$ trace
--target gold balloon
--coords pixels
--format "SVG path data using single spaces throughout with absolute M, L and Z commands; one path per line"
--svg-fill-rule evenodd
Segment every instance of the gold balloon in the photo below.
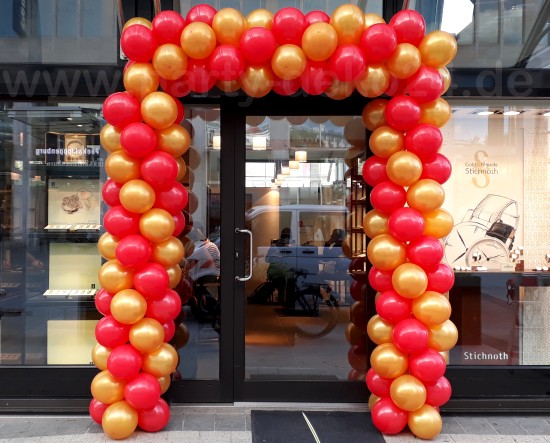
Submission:
M 176 181 L 181 182 L 184 178 L 187 172 L 187 167 L 184 159 L 180 156 L 175 158 L 178 168 L 177 176 L 176 177 Z
M 141 173 L 140 171 L 141 161 L 122 150 L 118 150 L 108 155 L 105 164 L 105 170 L 108 176 L 116 182 L 119 183 L 126 183 L 127 181 L 139 178 Z
M 222 80 L 217 80 L 216 83 L 216 87 L 222 91 L 228 93 L 230 93 L 238 91 L 241 87 L 241 86 L 238 80 L 230 80 L 226 81 Z
M 430 179 L 422 179 L 413 184 L 407 191 L 407 202 L 409 206 L 423 213 L 434 211 L 440 208 L 444 202 L 445 197 L 445 193 L 442 186 L 434 180 Z
M 372 411 L 372 409 L 376 403 L 380 400 L 380 397 L 377 396 L 373 394 L 372 393 L 369 397 L 368 402 L 368 406 L 370 411 Z
M 121 400 L 124 398 L 124 390 L 126 381 L 116 378 L 107 370 L 103 370 L 94 377 L 91 383 L 91 392 L 93 397 L 98 401 L 105 404 L 111 404 Z
M 458 340 L 458 331 L 455 325 L 450 319 L 439 325 L 435 326 L 429 329 L 429 335 L 428 346 L 440 352 L 443 351 L 448 351 L 453 348 L 456 344 Z
M 141 101 L 144 97 L 153 92 L 157 91 L 159 84 L 159 75 L 151 63 L 134 63 L 128 67 L 124 73 L 123 82 L 125 89 L 132 95 Z
M 448 122 L 451 117 L 451 108 L 446 100 L 439 98 L 431 102 L 427 103 L 421 105 L 421 115 L 419 123 L 426 123 L 434 125 L 438 127 L 442 127 Z
M 122 149 L 120 142 L 120 133 L 121 131 L 108 123 L 106 123 L 102 128 L 100 132 L 100 142 L 102 146 L 107 152 L 112 153 Z
M 152 23 L 148 20 L 144 18 L 140 17 L 133 17 L 126 21 L 126 22 L 123 27 L 123 31 L 126 29 L 130 26 L 139 24 L 144 26 L 148 28 L 148 29 L 152 29 Z
M 438 352 L 440 353 L 440 354 L 443 358 L 446 364 L 449 365 L 449 352 L 447 351 Z
M 424 36 L 419 46 L 419 50 L 421 54 L 423 64 L 436 68 L 444 66 L 451 62 L 457 53 L 457 43 L 455 38 L 450 34 L 444 31 L 436 30 Z
M 127 210 L 134 213 L 142 213 L 146 212 L 152 208 L 155 201 L 155 189 L 146 182 L 139 179 L 127 181 L 121 188 L 119 195 L 121 205 Z
M 404 150 L 404 136 L 402 132 L 396 130 L 389 126 L 381 126 L 374 130 L 374 131 L 369 138 L 369 145 L 370 149 L 373 154 L 383 158 L 388 158 L 395 153 Z
M 149 353 L 143 354 L 143 361 L 142 370 L 158 378 L 159 377 L 169 375 L 175 371 L 178 363 L 178 355 L 174 347 L 164 342 L 159 348 Z
M 191 139 L 188 131 L 180 125 L 175 124 L 163 129 L 157 130 L 157 149 L 168 153 L 174 157 L 180 156 L 186 153 L 189 148 Z
M 165 241 L 153 244 L 151 260 L 167 267 L 178 264 L 184 256 L 184 249 L 180 240 L 173 236 Z
M 165 375 L 167 376 L 162 376 L 158 378 L 159 383 L 161 388 L 161 395 L 167 392 L 170 386 L 171 380 L 170 375 Z
M 421 65 L 421 56 L 417 47 L 409 43 L 400 43 L 390 57 L 386 60 L 386 64 L 391 74 L 398 79 L 405 79 L 410 77 L 417 72 Z
M 169 286 L 170 288 L 174 288 L 177 286 L 181 279 L 182 273 L 180 266 L 176 264 L 171 266 L 165 267 L 169 277 Z
M 171 237 L 174 231 L 175 223 L 173 216 L 168 212 L 162 209 L 157 208 L 153 208 L 142 215 L 139 222 L 139 228 L 142 235 L 150 241 L 155 242 L 161 242 L 166 240 Z
M 367 13 L 364 15 L 365 25 L 365 29 L 375 24 L 385 24 L 385 20 L 379 15 L 374 13 Z
M 453 228 L 454 224 L 454 220 L 451 214 L 447 211 L 441 208 L 430 212 L 423 214 L 425 220 L 425 224 L 424 228 L 423 235 L 430 236 L 440 239 L 446 237 L 450 233 Z
M 388 215 L 382 213 L 375 209 L 372 209 L 364 216 L 362 224 L 364 232 L 371 239 L 379 235 L 389 233 L 388 226 Z
M 426 400 L 426 389 L 422 382 L 412 375 L 405 374 L 398 377 L 393 381 L 390 387 L 390 395 L 393 402 L 401 409 L 407 411 L 415 411 L 424 405 Z
M 325 95 L 330 98 L 334 100 L 342 100 L 351 96 L 355 90 L 355 86 L 354 82 L 345 82 L 341 81 L 336 78 L 334 78 L 329 88 L 325 91 Z
M 449 319 L 451 314 L 451 305 L 448 299 L 438 292 L 432 291 L 427 291 L 422 295 L 414 299 L 412 303 L 412 311 L 414 316 L 428 327 L 432 327 L 441 324 Z
M 116 248 L 118 244 L 118 239 L 107 232 L 103 233 L 98 241 L 98 250 L 101 256 L 107 260 L 111 260 L 116 258 L 115 253 Z
M 162 345 L 165 335 L 162 325 L 155 319 L 145 317 L 130 328 L 129 339 L 132 346 L 142 353 L 150 353 L 157 349 Z
M 412 299 L 421 296 L 426 291 L 428 280 L 426 273 L 422 268 L 412 263 L 403 263 L 395 269 L 392 275 L 392 284 L 395 291 L 403 297 Z
M 143 99 L 141 106 L 141 112 L 144 122 L 155 129 L 164 129 L 174 124 L 178 114 L 177 106 L 175 100 L 169 94 L 162 92 L 153 92 Z
M 109 356 L 111 352 L 111 349 L 105 347 L 97 343 L 93 348 L 91 353 L 92 361 L 97 368 L 103 371 L 107 369 L 107 361 Z
M 255 27 L 262 27 L 271 30 L 272 26 L 273 17 L 273 13 L 266 9 L 261 8 L 254 10 L 247 15 L 246 20 L 248 29 Z
M 218 44 L 228 44 L 238 46 L 242 35 L 247 29 L 247 22 L 244 16 L 237 9 L 231 8 L 223 8 L 216 13 L 213 19 L 212 26 L 217 38 Z
M 310 60 L 319 61 L 327 60 L 334 52 L 338 45 L 338 35 L 334 28 L 330 24 L 322 22 L 317 22 L 307 27 L 302 37 L 302 48 L 305 54 Z
M 136 430 L 138 423 L 138 413 L 127 401 L 119 401 L 109 406 L 105 411 L 102 417 L 102 428 L 106 435 L 113 439 L 118 440 L 127 438 Z
M 369 102 L 364 108 L 362 112 L 362 119 L 365 126 L 369 131 L 373 131 L 378 128 L 387 125 L 384 112 L 387 104 L 389 100 L 383 99 L 376 99 Z
M 377 314 L 376 314 L 370 318 L 367 324 L 367 333 L 369 337 L 375 344 L 380 345 L 384 343 L 392 343 L 393 339 L 392 337 L 393 331 L 393 324 L 389 323 L 384 320 Z
M 258 98 L 265 96 L 271 91 L 274 80 L 274 74 L 269 66 L 247 66 L 240 78 L 241 87 L 246 94 L 251 97 Z
M 451 84 L 451 76 L 449 70 L 444 66 L 438 68 L 438 72 L 439 72 L 442 78 L 444 87 L 442 93 L 440 94 L 443 94 L 450 88 Z
M 187 69 L 188 59 L 187 61 L 187 56 L 182 49 L 181 47 L 170 43 L 159 46 L 155 51 L 152 62 L 154 68 L 160 77 L 169 80 L 176 80 L 183 76 Z
M 406 354 L 401 352 L 393 343 L 383 343 L 375 348 L 371 354 L 370 361 L 372 367 L 380 377 L 390 379 L 396 378 L 404 374 L 408 368 L 408 358 Z
M 386 164 L 386 171 L 388 176 L 393 183 L 403 186 L 410 186 L 416 182 L 421 176 L 423 167 L 422 162 L 418 156 L 411 152 L 407 151 L 400 151 L 391 155 Z
M 365 97 L 371 98 L 380 96 L 385 92 L 389 85 L 390 81 L 390 73 L 383 64 L 369 64 L 363 74 L 355 81 L 355 85 L 359 93 Z
M 111 301 L 110 308 L 112 316 L 119 322 L 125 324 L 134 324 L 140 321 L 145 315 L 147 307 L 147 302 L 143 296 L 135 289 L 125 289 L 116 293 Z
M 395 239 L 392 235 L 386 234 L 375 236 L 369 243 L 367 249 L 367 256 L 372 265 L 380 270 L 385 271 L 393 270 L 402 264 L 406 262 L 406 248 L 404 244 Z
M 208 24 L 201 22 L 194 22 L 186 25 L 181 35 L 181 47 L 188 57 L 195 59 L 205 59 L 211 55 L 216 46 L 216 36 L 214 31 Z
M 296 45 L 290 44 L 286 44 L 277 48 L 271 60 L 271 66 L 274 73 L 279 77 L 285 80 L 291 80 L 300 77 L 304 71 L 306 66 L 306 57 L 303 50 Z
M 351 4 L 345 4 L 336 8 L 331 16 L 330 23 L 334 28 L 338 35 L 338 41 L 340 45 L 345 44 L 357 44 L 359 41 L 365 26 L 365 14 L 358 6 Z
M 416 436 L 422 439 L 429 440 L 433 439 L 442 431 L 442 420 L 438 411 L 433 406 L 425 405 L 418 409 L 418 410 L 408 413 L 408 426 L 411 432 Z
M 103 264 L 98 273 L 98 279 L 102 288 L 111 293 L 116 293 L 124 289 L 132 288 L 133 284 L 133 280 L 134 272 L 131 270 L 125 267 L 117 260 L 113 259 Z

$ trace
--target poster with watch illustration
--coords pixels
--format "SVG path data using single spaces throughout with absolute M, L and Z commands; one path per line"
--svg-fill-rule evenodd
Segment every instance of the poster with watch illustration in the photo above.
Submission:
M 63 225 L 90 224 L 100 224 L 100 191 L 98 179 L 66 178 L 48 179 L 48 226 Z

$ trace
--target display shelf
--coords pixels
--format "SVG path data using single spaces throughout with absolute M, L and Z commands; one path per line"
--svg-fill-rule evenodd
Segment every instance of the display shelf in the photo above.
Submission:
M 70 242 L 81 243 L 97 243 L 101 235 L 99 231 L 88 232 L 70 231 L 58 231 L 38 232 L 30 234 L 29 238 L 46 241 Z

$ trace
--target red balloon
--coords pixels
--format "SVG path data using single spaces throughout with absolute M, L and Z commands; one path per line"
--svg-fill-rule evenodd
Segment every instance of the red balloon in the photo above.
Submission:
M 311 11 L 305 15 L 305 19 L 307 24 L 310 25 L 319 22 L 330 23 L 330 16 L 323 11 L 319 10 L 313 10 L 315 11 Z
M 390 74 L 390 81 L 388 87 L 385 92 L 385 94 L 391 97 L 393 97 L 404 94 L 404 90 L 406 86 L 406 80 L 398 79 Z
M 406 202 L 406 192 L 403 186 L 400 186 L 390 181 L 385 181 L 376 185 L 372 190 L 370 196 L 370 200 L 372 207 L 386 214 L 390 214 L 394 211 L 404 206 Z
M 152 253 L 151 243 L 141 235 L 128 235 L 119 241 L 115 250 L 115 256 L 122 265 L 127 267 L 134 268 L 145 265 L 149 260 Z
M 156 132 L 149 126 L 143 123 L 136 122 L 138 123 L 132 123 L 123 128 L 121 132 L 120 141 L 122 148 L 131 155 L 137 157 L 142 157 L 148 155 L 156 148 L 157 138 Z
M 339 45 L 330 59 L 330 66 L 336 77 L 341 81 L 345 81 L 347 82 L 356 80 L 364 71 L 366 66 L 365 57 L 359 46 L 351 44 Z
M 262 65 L 270 61 L 277 47 L 277 43 L 271 30 L 261 27 L 254 27 L 244 32 L 240 40 L 239 47 L 244 58 L 250 65 Z
M 444 254 L 444 249 L 442 243 L 436 238 L 429 236 L 422 236 L 410 242 L 407 246 L 407 256 L 410 262 L 416 264 L 426 270 L 432 270 L 436 268 L 443 258 Z
M 415 209 L 407 207 L 403 207 L 396 210 L 391 214 L 388 220 L 388 224 L 389 232 L 397 239 L 402 242 L 406 242 L 414 240 L 418 238 L 422 235 L 425 225 L 425 221 L 421 213 Z
M 348 352 L 348 361 L 351 367 L 356 370 L 364 373 L 367 369 L 367 362 L 366 349 L 362 346 L 355 345 L 351 347 Z
M 385 379 L 379 376 L 373 368 L 370 368 L 366 375 L 366 383 L 368 388 L 371 393 L 381 398 L 390 396 L 390 387 L 393 380 L 389 379 Z
M 173 81 L 162 78 L 161 77 L 159 82 L 161 87 L 163 91 L 171 95 L 171 96 L 180 98 L 189 94 L 191 90 L 187 78 L 185 74 L 178 79 Z M 179 107 L 178 109 L 178 117 L 175 123 L 178 124 L 179 112 Z
M 425 66 L 421 66 L 419 70 L 410 78 L 407 81 L 407 85 L 405 88 L 405 93 L 416 99 L 420 103 L 425 103 L 433 101 L 440 97 L 443 91 L 443 80 L 437 69 Z
M 126 401 L 133 407 L 139 410 L 154 408 L 160 398 L 161 389 L 159 381 L 153 375 L 146 373 L 140 373 L 127 383 L 124 390 L 124 396 Z
M 289 96 L 294 94 L 300 89 L 301 85 L 301 81 L 300 77 L 290 80 L 284 80 L 276 77 L 273 84 L 272 90 L 278 94 L 282 96 Z
M 448 159 L 448 158 L 440 153 L 436 153 L 435 159 L 423 163 L 423 169 L 421 179 L 432 179 L 436 181 L 441 184 L 445 183 L 451 176 L 452 168 L 451 162 Z
M 299 10 L 293 7 L 281 8 L 277 13 L 274 14 L 272 24 L 272 31 L 275 38 L 279 45 L 289 44 L 293 44 L 301 47 L 302 36 L 308 26 L 304 14 Z
M 427 273 L 428 282 L 427 291 L 433 291 L 438 292 L 442 294 L 448 292 L 452 287 L 454 285 L 455 277 L 454 273 L 451 267 L 447 264 L 443 263 L 439 263 L 434 270 L 432 270 Z
M 393 289 L 392 278 L 393 271 L 382 271 L 373 266 L 369 269 L 368 277 L 369 283 L 373 289 L 379 292 L 384 292 Z
M 423 38 L 426 27 L 425 21 L 422 15 L 416 11 L 407 9 L 398 12 L 392 17 L 389 24 L 395 31 L 398 43 L 410 43 L 416 46 L 418 46 Z
M 431 384 L 425 384 L 427 396 L 426 397 L 426 404 L 436 407 L 442 406 L 444 404 L 450 399 L 452 392 L 452 388 L 450 383 L 446 377 L 440 377 L 435 383 Z
M 129 60 L 125 65 L 123 69 L 123 76 L 124 76 L 128 68 L 134 64 L 135 62 L 131 60 Z
M 168 342 L 174 337 L 175 333 L 175 328 L 176 328 L 175 324 L 173 320 L 170 320 L 162 325 L 164 330 L 165 338 L 164 337 L 164 342 Z
M 413 318 L 408 318 L 397 323 L 394 327 L 392 335 L 393 341 L 396 347 L 403 352 L 410 353 L 410 354 L 419 352 L 425 350 L 428 344 L 429 332 L 426 326 L 421 322 Z
M 121 238 L 130 235 L 139 233 L 139 226 L 140 214 L 138 214 L 128 211 L 120 205 L 110 208 L 105 214 L 103 220 L 104 225 L 107 232 L 116 237 Z
M 170 417 L 170 408 L 164 399 L 159 398 L 155 406 L 149 409 L 138 410 L 138 426 L 146 432 L 156 432 L 161 430 L 168 424 Z
M 155 151 L 145 157 L 141 163 L 140 171 L 142 178 L 156 190 L 161 189 L 167 189 L 171 187 L 175 181 L 178 171 L 178 166 L 176 160 L 169 153 L 162 151 Z
M 96 308 L 102 315 L 107 316 L 111 315 L 110 308 L 110 304 L 114 294 L 109 293 L 105 289 L 101 288 L 96 294 L 94 300 Z
M 373 423 L 376 428 L 381 432 L 388 435 L 392 435 L 397 434 L 402 431 L 407 424 L 408 417 L 408 413 L 397 407 L 389 397 L 385 397 L 376 402 L 373 407 L 371 413 Z
M 393 97 L 387 104 L 384 112 L 386 121 L 395 129 L 399 131 L 407 131 L 413 128 L 419 121 L 421 113 L 420 107 L 416 101 L 412 98 L 404 95 L 398 95 L 400 96 Z
M 157 263 L 148 263 L 134 275 L 133 283 L 136 290 L 140 292 L 144 296 L 152 300 L 159 299 L 163 297 L 168 287 L 169 281 L 169 277 L 165 268 L 161 265 Z
M 138 62 L 147 62 L 151 60 L 157 47 L 157 43 L 152 31 L 145 26 L 138 24 L 134 24 L 125 29 L 122 33 L 120 42 L 121 48 L 125 55 L 131 60 Z
M 132 123 L 142 121 L 140 106 L 140 103 L 137 99 L 127 92 L 117 92 L 107 97 L 103 104 L 102 112 L 105 119 L 108 123 L 115 127 L 122 128 Z
M 350 294 L 354 300 L 361 302 L 365 300 L 366 292 L 366 285 L 364 282 L 353 280 L 350 285 Z
M 179 295 L 173 289 L 167 289 L 161 298 L 157 298 L 148 302 L 146 316 L 155 319 L 162 324 L 172 321 L 177 317 L 181 310 L 181 301 Z
M 362 175 L 366 183 L 373 187 L 382 182 L 389 180 L 386 170 L 387 159 L 385 159 L 375 155 L 374 155 L 367 158 L 363 165 L 362 170 Z
M 154 207 L 163 209 L 174 215 L 183 210 L 187 206 L 188 200 L 188 192 L 182 184 L 174 181 L 169 188 L 157 191 Z
M 186 81 L 192 91 L 199 93 L 204 93 L 209 91 L 215 85 L 216 79 L 209 68 L 209 58 L 201 59 L 202 60 L 190 59 L 188 61 L 187 71 L 182 78 Z
M 185 218 L 182 212 L 181 211 L 173 215 L 173 216 L 175 223 L 175 227 L 172 236 L 177 237 L 182 233 L 185 227 Z
M 244 71 L 245 65 L 242 54 L 239 49 L 232 45 L 224 44 L 215 48 L 209 60 L 209 68 L 213 75 L 220 80 L 225 81 L 230 81 L 238 79 Z
M 425 350 L 410 357 L 409 362 L 409 367 L 410 373 L 424 383 L 434 383 L 444 375 L 446 368 L 446 364 L 444 359 L 438 351 L 427 347 Z
M 181 234 L 184 235 L 188 234 L 192 229 L 193 227 L 193 219 L 191 215 L 190 215 L 188 211 L 182 210 L 184 211 L 181 211 L 184 217 L 185 223 L 184 229 L 183 230 Z
M 185 110 L 183 105 L 180 100 L 175 100 L 178 112 L 177 115 L 176 119 L 174 123 L 174 124 L 178 125 L 183 121 L 185 114 Z
M 429 124 L 418 124 L 408 131 L 405 137 L 405 148 L 409 151 L 414 153 L 423 161 L 429 162 L 434 160 L 443 142 L 443 137 L 440 130 L 436 126 Z
M 301 76 L 301 84 L 302 88 L 307 94 L 314 95 L 319 95 L 323 93 L 328 89 L 332 82 L 332 75 L 330 71 L 330 67 L 327 61 L 316 62 L 314 61 L 308 60 L 304 71 Z
M 110 206 L 116 206 L 120 205 L 120 201 L 119 196 L 120 190 L 123 184 L 116 182 L 109 177 L 104 184 L 102 188 L 102 198 L 105 203 Z
M 396 48 L 397 44 L 397 38 L 394 29 L 389 25 L 382 23 L 378 23 L 370 26 L 363 32 L 359 44 L 365 56 L 366 62 L 381 62 L 390 56 Z
M 169 10 L 165 10 L 156 15 L 152 22 L 152 32 L 156 40 L 159 45 L 171 43 L 179 46 L 181 34 L 185 26 L 185 20 L 179 13 Z
M 391 323 L 398 323 L 406 319 L 411 317 L 412 301 L 399 295 L 394 289 L 383 292 L 377 299 L 376 302 L 376 310 L 380 317 L 384 320 Z
M 105 411 L 110 405 L 102 403 L 95 399 L 92 399 L 89 406 L 89 413 L 92 419 L 97 423 L 101 425 L 102 423 L 102 418 Z
M 118 346 L 111 351 L 107 360 L 107 368 L 111 374 L 117 378 L 130 379 L 136 376 L 140 371 L 142 364 L 142 357 L 139 351 L 129 344 L 124 345 Z
M 95 328 L 95 336 L 99 344 L 107 348 L 114 348 L 126 344 L 129 340 L 129 332 L 131 325 L 122 324 L 116 320 L 110 315 L 108 315 L 98 321 Z
M 188 12 L 186 19 L 186 23 L 198 22 L 202 22 L 212 26 L 213 20 L 216 13 L 216 9 L 209 5 L 205 4 L 200 4 L 191 8 Z

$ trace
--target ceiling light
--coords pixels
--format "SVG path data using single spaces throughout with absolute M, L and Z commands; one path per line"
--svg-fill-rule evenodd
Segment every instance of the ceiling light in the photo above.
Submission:
M 274 181 L 275 185 L 280 186 L 282 185 L 282 181 L 277 179 Z
M 292 169 L 299 169 L 299 161 L 294 160 L 290 160 L 289 163 L 289 168 Z
M 494 114 L 494 111 L 481 111 L 477 112 L 477 115 L 486 116 Z
M 507 111 L 503 112 L 503 115 L 508 116 L 513 116 L 518 115 L 522 112 L 519 111 L 511 110 L 509 111 Z
M 83 127 L 83 124 L 77 124 L 77 127 Z
M 546 117 L 550 117 L 550 111 L 549 112 L 545 112 L 544 114 L 541 114 Z
M 252 149 L 255 150 L 266 150 L 267 138 L 263 136 L 256 136 L 252 138 Z
M 283 176 L 289 176 L 290 174 L 290 167 L 288 166 L 282 166 L 281 168 L 281 172 Z
M 285 178 L 284 174 L 280 173 L 282 174 L 277 174 L 277 180 L 282 182 L 282 180 L 283 182 Z
M 217 150 L 221 149 L 221 136 L 219 135 L 214 135 L 213 138 L 213 149 Z
M 301 163 L 307 162 L 307 152 L 302 150 L 300 150 L 295 152 L 295 160 Z

